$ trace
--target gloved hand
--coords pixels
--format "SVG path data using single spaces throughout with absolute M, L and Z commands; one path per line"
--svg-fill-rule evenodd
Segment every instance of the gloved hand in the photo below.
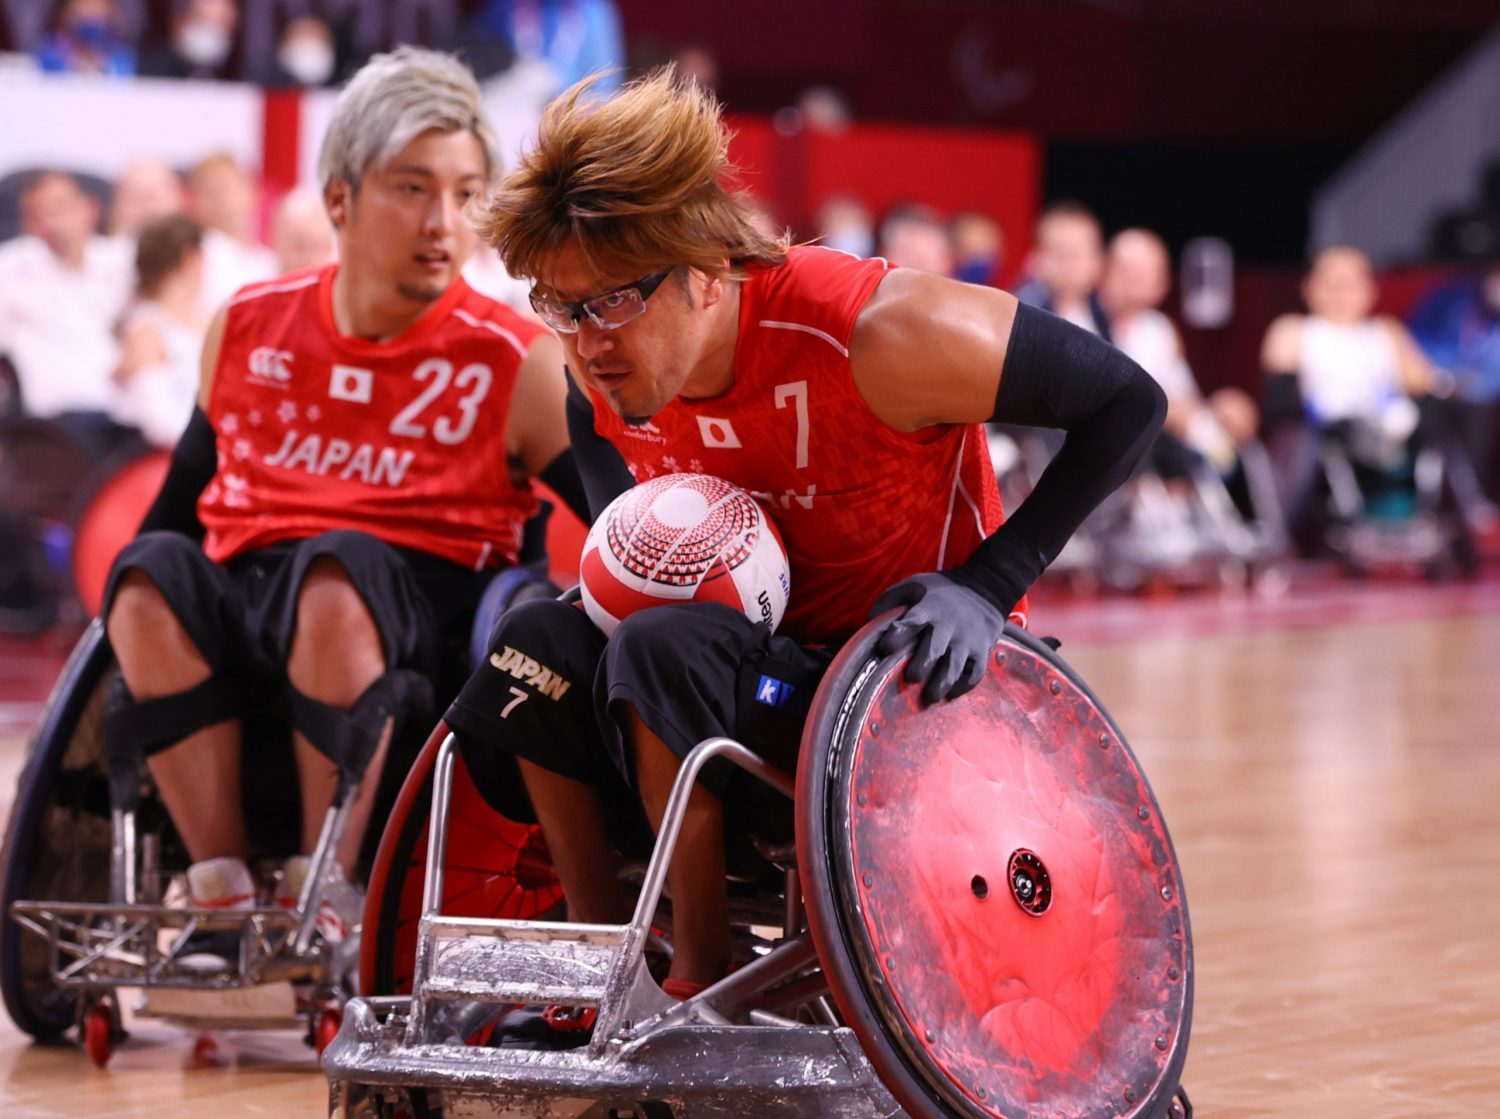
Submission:
M 1007 618 L 989 599 L 938 572 L 915 575 L 889 588 L 872 607 L 870 618 L 902 605 L 908 609 L 890 622 L 876 645 L 882 656 L 911 650 L 905 674 L 906 683 L 925 682 L 920 696 L 925 704 L 958 697 L 975 688 L 986 672 L 986 658 L 1003 633 Z

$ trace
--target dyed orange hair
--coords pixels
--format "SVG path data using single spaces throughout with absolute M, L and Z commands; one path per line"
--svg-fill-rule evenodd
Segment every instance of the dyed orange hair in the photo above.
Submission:
M 729 161 L 719 103 L 694 83 L 680 81 L 669 65 L 625 86 L 612 99 L 597 101 L 586 97 L 595 77 L 577 83 L 552 102 L 542 118 L 537 141 L 484 204 L 476 225 L 481 236 L 498 250 L 510 274 L 535 280 L 566 243 L 576 244 L 594 266 L 627 275 L 645 275 L 668 266 L 689 266 L 716 277 L 739 276 L 742 264 L 780 264 L 785 258 L 788 242 L 756 232 L 732 185 L 738 173 Z

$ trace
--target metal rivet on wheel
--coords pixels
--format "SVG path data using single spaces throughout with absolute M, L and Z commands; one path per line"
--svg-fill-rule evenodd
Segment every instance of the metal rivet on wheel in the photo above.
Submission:
M 1143 805 L 1138 806 L 1137 812 L 1138 818 L 1144 821 L 1148 819 L 1149 815 L 1148 809 Z
M 1163 886 L 1160 891 L 1161 897 L 1167 901 L 1171 901 L 1174 895 L 1174 892 L 1171 886 Z
M 934 1031 L 929 1029 L 924 1032 L 925 1040 L 930 1044 L 936 1042 L 936 1035 Z
M 1099 745 L 1101 749 L 1108 749 L 1111 744 L 1110 736 L 1107 734 L 1101 734 L 1099 740 Z
M 982 1099 L 986 1098 L 987 1094 L 986 1090 L 983 1086 L 975 1085 L 975 1093 L 978 1098 Z
M 1179 968 L 1175 965 L 1168 968 L 1168 978 L 1172 981 L 1176 981 L 1180 978 L 1181 972 Z
M 887 957 L 885 961 L 885 966 L 888 971 L 895 969 L 896 963 L 893 957 Z
M 873 888 L 873 876 L 867 872 L 862 878 L 863 884 L 866 888 Z
M 1169 1041 L 1165 1035 L 1157 1035 L 1154 1043 L 1156 1048 L 1163 1051 L 1166 1050 Z
M 1004 667 L 1007 659 L 1006 653 L 1002 651 L 997 651 L 995 655 L 995 661 L 997 666 Z
M 1056 695 L 1060 694 L 1062 687 L 1060 681 L 1054 678 L 1050 683 L 1049 687 L 1052 694 Z
M 860 792 L 857 797 L 857 804 L 862 807 L 867 806 L 868 800 L 867 794 Z
M 1136 1099 L 1136 1090 L 1132 1087 L 1127 1087 L 1124 1092 L 1124 1097 L 1127 1103 L 1134 1103 Z
M 873 722 L 870 725 L 869 732 L 872 737 L 877 737 L 881 734 L 880 724 Z

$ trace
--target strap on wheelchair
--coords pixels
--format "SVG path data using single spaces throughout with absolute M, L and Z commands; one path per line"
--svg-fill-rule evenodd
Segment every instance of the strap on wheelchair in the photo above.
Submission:
M 426 677 L 412 669 L 390 670 L 372 683 L 348 709 L 339 708 L 310 697 L 291 687 L 292 726 L 320 753 L 334 762 L 338 769 L 340 795 L 358 785 L 377 749 L 386 723 L 394 716 L 397 727 L 404 721 L 430 719 L 434 701 L 432 685 Z
M 240 711 L 240 694 L 232 680 L 215 676 L 179 693 L 143 700 L 134 698 L 118 671 L 110 682 L 103 719 L 105 751 L 110 780 L 112 805 L 123 810 L 134 810 L 139 800 L 140 767 L 143 760 L 172 746 L 196 732 L 236 716 Z

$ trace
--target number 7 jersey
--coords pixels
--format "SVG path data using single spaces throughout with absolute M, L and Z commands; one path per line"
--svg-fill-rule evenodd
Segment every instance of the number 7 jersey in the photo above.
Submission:
M 516 562 L 524 522 L 537 507 L 529 488 L 511 484 L 505 441 L 511 397 L 521 360 L 543 328 L 470 289 L 460 278 L 402 334 L 383 344 L 342 335 L 335 328 L 331 303 L 336 265 L 244 288 L 230 301 L 207 413 L 217 436 L 217 472 L 199 500 L 198 513 L 206 529 L 205 553 L 217 563 L 280 542 L 340 529 L 364 531 L 391 545 L 428 552 L 474 570 Z
M 804 643 L 841 641 L 858 629 L 881 592 L 910 575 L 958 565 L 1002 522 L 1001 504 L 982 426 L 940 425 L 905 434 L 875 417 L 854 384 L 847 348 L 857 316 L 891 266 L 882 259 L 863 260 L 822 247 L 793 248 L 783 266 L 751 269 L 742 283 L 733 385 L 719 397 L 689 400 L 678 396 L 642 427 L 626 425 L 600 394 L 592 392 L 596 430 L 618 448 L 637 482 L 675 471 L 719 476 L 752 492 L 769 511 L 787 548 L 791 579 L 790 600 L 780 631 Z M 1025 600 L 1012 617 L 1025 625 Z

